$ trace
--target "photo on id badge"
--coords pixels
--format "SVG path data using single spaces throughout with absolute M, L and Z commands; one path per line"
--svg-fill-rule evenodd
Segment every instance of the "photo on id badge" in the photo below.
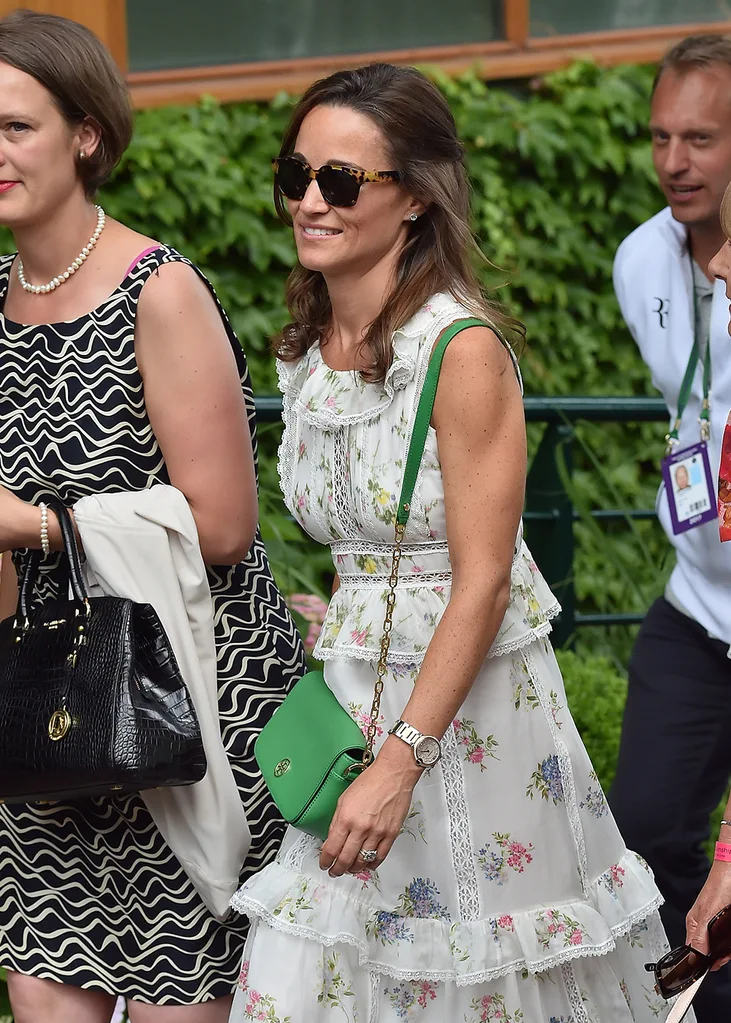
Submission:
M 673 532 L 677 534 L 700 525 L 716 518 L 716 505 L 707 447 L 703 441 L 675 452 L 663 460 L 662 470 L 665 483 L 672 523 Z

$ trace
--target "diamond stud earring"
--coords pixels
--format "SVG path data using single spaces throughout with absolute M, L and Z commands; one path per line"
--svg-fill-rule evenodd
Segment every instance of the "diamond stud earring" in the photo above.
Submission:
M 418 219 L 418 214 L 414 212 L 410 215 L 410 217 L 409 218 L 411 222 L 416 222 Z

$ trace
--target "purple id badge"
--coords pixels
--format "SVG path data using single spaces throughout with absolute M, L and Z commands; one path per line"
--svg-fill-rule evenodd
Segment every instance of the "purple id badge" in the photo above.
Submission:
M 662 461 L 662 472 L 667 495 L 673 531 L 676 535 L 717 518 L 717 509 L 707 445 L 703 440 L 693 445 L 675 451 Z

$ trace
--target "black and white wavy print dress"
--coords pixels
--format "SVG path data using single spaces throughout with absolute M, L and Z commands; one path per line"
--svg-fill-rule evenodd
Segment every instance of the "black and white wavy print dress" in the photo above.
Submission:
M 193 1004 L 230 993 L 236 981 L 247 925 L 244 917 L 222 925 L 212 917 L 155 826 L 140 796 L 86 799 L 63 804 L 0 806 L 0 967 L 39 977 L 119 994 L 153 1004 Z M 140 490 L 167 479 L 163 458 L 147 416 L 134 347 L 136 306 L 146 280 L 161 264 L 187 259 L 163 245 L 142 258 L 108 300 L 91 313 L 72 321 L 40 326 L 19 325 L 0 316 L 0 482 L 25 501 L 36 502 L 42 494 L 55 491 L 68 505 L 89 494 Z M 294 625 L 272 578 L 262 542 L 258 535 L 245 562 L 211 573 L 219 669 L 219 699 L 222 734 L 252 830 L 252 847 L 242 876 L 247 877 L 273 858 L 285 831 L 252 758 L 254 739 L 290 686 L 305 670 L 304 653 Z M 253 441 L 256 446 L 254 407 L 245 357 L 223 311 L 222 316 L 239 364 Z M 47 594 L 66 584 L 56 555 L 45 563 L 42 585 Z M 0 309 L 4 303 L 13 256 L 0 257 Z

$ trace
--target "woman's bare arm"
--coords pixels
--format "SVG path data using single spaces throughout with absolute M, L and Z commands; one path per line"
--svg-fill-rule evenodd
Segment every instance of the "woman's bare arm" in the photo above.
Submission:
M 255 536 L 258 512 L 253 455 L 245 405 L 234 355 L 219 313 L 208 290 L 192 268 L 181 262 L 163 265 L 145 284 L 139 303 L 136 332 L 137 359 L 143 377 L 147 412 L 164 456 L 172 484 L 184 493 L 195 519 L 204 561 L 209 564 L 233 564 L 245 557 Z
M 451 598 L 429 647 L 411 697 L 404 711 L 403 719 L 427 735 L 442 736 L 465 699 L 504 618 L 510 595 L 511 571 L 515 540 L 523 508 L 527 454 L 523 406 L 518 381 L 507 351 L 492 332 L 478 326 L 456 335 L 446 352 L 433 415 L 443 479 L 448 542 L 452 572 Z M 392 737 L 387 741 L 389 754 L 395 752 L 412 767 L 414 755 L 406 744 Z
M 508 605 L 514 546 L 523 505 L 526 465 L 526 439 L 521 393 L 509 356 L 492 331 L 477 326 L 456 335 L 445 355 L 433 416 L 444 486 L 447 534 L 453 573 L 451 599 L 435 632 L 402 717 L 421 732 L 441 738 L 466 698 L 502 622 Z M 354 867 L 360 848 L 378 849 L 378 863 L 387 855 L 408 810 L 414 786 L 421 773 L 409 746 L 394 736 L 387 736 L 372 766 L 354 781 L 342 797 L 320 858 L 320 865 L 336 876 Z

